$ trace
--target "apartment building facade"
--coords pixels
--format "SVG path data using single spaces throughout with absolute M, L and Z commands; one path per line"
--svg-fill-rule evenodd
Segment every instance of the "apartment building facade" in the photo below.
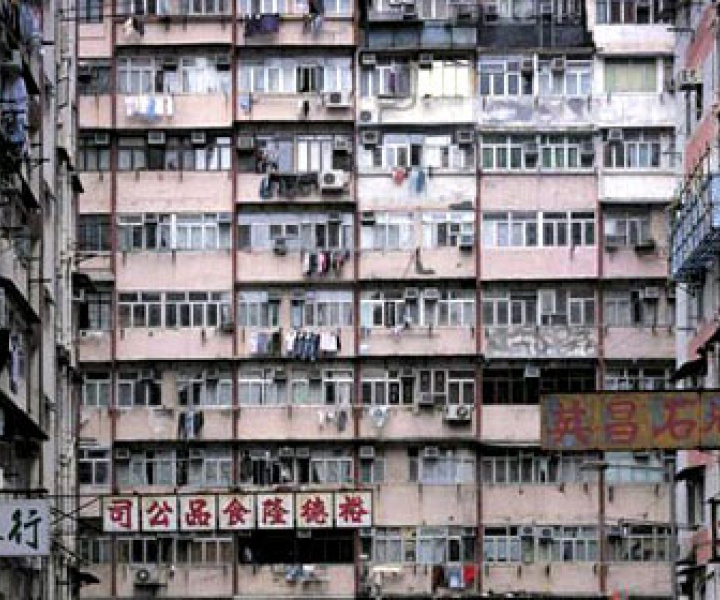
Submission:
M 82 591 L 85 598 L 151 596 L 175 598 L 342 597 L 603 597 L 617 592 L 647 598 L 672 598 L 674 546 L 671 513 L 671 458 L 657 453 L 553 454 L 540 451 L 539 395 L 600 389 L 659 389 L 666 385 L 674 360 L 674 295 L 666 290 L 668 240 L 664 220 L 675 173 L 673 67 L 674 38 L 662 3 L 300 1 L 194 2 L 87 3 L 79 14 L 79 164 L 84 191 L 77 220 L 87 287 L 79 304 L 78 354 L 84 379 L 78 434 L 80 493 L 97 499 L 82 509 L 80 553 L 101 582 Z
M 718 388 L 717 322 L 718 318 L 716 220 L 717 199 L 715 182 L 718 165 L 718 117 L 717 34 L 711 25 L 717 14 L 715 5 L 702 3 L 697 5 L 679 5 L 676 16 L 678 33 L 676 50 L 677 86 L 683 93 L 678 97 L 677 140 L 683 151 L 683 168 L 671 206 L 671 275 L 677 287 L 677 345 L 678 381 L 684 388 Z M 719 490 L 717 450 L 681 452 L 678 457 L 677 498 L 679 546 L 676 569 L 680 598 L 719 598 L 713 527 L 713 506 Z
M 81 186 L 74 162 L 74 143 L 76 126 L 74 76 L 76 49 L 72 2 L 60 1 L 0 2 L 0 598 L 74 598 L 88 576 L 74 550 L 75 530 L 75 412 L 80 389 L 73 345 L 71 281 L 74 270 L 74 211 Z

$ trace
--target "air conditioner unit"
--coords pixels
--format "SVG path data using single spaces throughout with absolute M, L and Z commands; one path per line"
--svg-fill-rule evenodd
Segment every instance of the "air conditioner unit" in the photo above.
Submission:
M 86 290 L 82 289 L 73 288 L 72 298 L 74 303 L 85 303 L 86 300 L 85 291 Z
M 472 418 L 471 406 L 461 405 L 449 405 L 445 407 L 444 414 L 444 420 L 450 422 L 464 422 L 462 423 L 470 422 Z
M 550 70 L 554 72 L 560 72 L 565 71 L 566 65 L 566 61 L 564 57 L 556 57 L 551 60 L 550 65 Z
M 423 450 L 422 454 L 423 458 L 428 459 L 435 459 L 439 458 L 440 454 L 439 448 L 435 446 L 426 446 Z
M 243 151 L 253 151 L 255 148 L 255 140 L 254 136 L 250 135 L 238 135 L 236 142 L 236 149 Z
M 607 134 L 607 140 L 611 142 L 616 142 L 624 140 L 623 130 L 620 128 L 609 128 Z
M 375 146 L 379 145 L 380 141 L 380 132 L 372 130 L 366 131 L 361 131 L 361 142 L 363 146 L 368 147 Z
M 229 70 L 231 66 L 231 59 L 229 55 L 224 53 L 216 55 L 215 60 L 215 65 L 217 70 Z
M 332 213 L 328 213 L 328 218 L 327 216 L 328 223 L 341 223 L 342 221 L 342 215 L 338 212 L 330 212 Z
M 162 584 L 160 569 L 149 567 L 143 567 L 136 570 L 134 576 L 134 584 L 137 586 L 158 586 Z
M 522 60 L 521 65 L 521 72 L 526 73 L 532 73 L 534 70 L 534 60 L 531 58 L 527 58 Z
M 376 54 L 372 53 L 366 53 L 361 55 L 360 60 L 361 65 L 368 66 L 377 65 L 377 59 Z
M 402 12 L 403 18 L 408 20 L 417 18 L 418 14 L 416 5 L 414 3 L 404 3 L 402 8 Z
M 178 66 L 178 61 L 176 57 L 168 57 L 170 56 L 162 58 L 162 69 L 164 70 L 173 71 L 177 70 Z
M 594 156 L 595 152 L 594 142 L 590 140 L 581 142 L 580 151 L 581 156 Z
M 455 132 L 455 140 L 456 144 L 461 145 L 472 145 L 475 140 L 475 133 L 473 129 L 460 129 Z
M 535 536 L 535 527 L 531 525 L 527 526 L 523 526 L 519 527 L 519 537 L 522 539 L 533 539 Z
M 157 377 L 157 373 L 155 369 L 142 369 L 140 372 L 140 381 L 154 381 Z
M 129 448 L 115 448 L 113 454 L 115 461 L 129 461 L 131 457 L 131 453 Z
M 679 89 L 685 91 L 693 89 L 700 86 L 702 83 L 697 71 L 693 69 L 681 69 L 678 73 L 676 80 Z
M 322 373 L 320 369 L 312 369 L 308 374 L 308 380 L 314 382 L 318 382 L 322 381 Z
M 400 372 L 400 377 L 403 379 L 413 379 L 415 378 L 415 374 L 412 368 L 411 368 L 405 367 L 407 368 L 403 368 Z
M 283 256 L 287 254 L 287 247 L 285 238 L 276 238 L 274 242 L 273 249 L 274 254 L 279 256 Z
M 345 173 L 340 170 L 323 171 L 320 175 L 319 182 L 319 186 L 321 193 L 343 191 L 345 184 Z
M 551 16 L 553 13 L 553 6 L 552 1 L 540 1 L 539 11 L 541 16 Z
M 405 288 L 404 293 L 404 298 L 407 302 L 409 300 L 413 301 L 417 301 L 419 297 L 419 289 L 417 288 Z
M 310 458 L 310 451 L 309 447 L 297 447 L 295 453 L 296 458 Z
M 287 380 L 287 372 L 282 368 L 275 368 L 272 372 L 272 380 L 278 382 Z
M 166 139 L 165 132 L 159 131 L 149 131 L 147 135 L 147 140 L 149 145 L 163 145 L 166 143 Z
M 371 226 L 375 225 L 376 221 L 375 213 L 372 211 L 362 211 L 361 216 L 361 224 L 364 226 Z
M 432 393 L 422 392 L 424 393 L 420 393 L 417 399 L 417 405 L 420 407 L 435 407 L 435 399 Z
M 467 252 L 471 252 L 474 248 L 475 242 L 475 236 L 474 232 L 469 234 L 462 234 L 459 236 L 458 247 L 461 251 Z
M 188 456 L 189 460 L 205 460 L 205 453 L 203 449 L 195 447 L 191 447 L 188 451 Z
M 620 539 L 623 537 L 622 532 L 622 528 L 619 526 L 610 526 L 606 528 L 606 537 L 609 539 Z
M 97 132 L 94 136 L 94 144 L 97 146 L 108 146 L 110 143 L 110 134 L 107 132 Z
M 19 72 L 22 70 L 22 56 L 20 50 L 12 50 L 7 58 L 0 60 L 0 70 Z
M 523 145 L 524 153 L 527 156 L 537 156 L 539 153 L 539 145 L 535 142 L 528 142 Z
M 421 68 L 432 68 L 433 60 L 433 54 L 425 52 L 419 54 L 418 61 L 418 66 Z
M 675 286 L 671 286 L 666 289 L 666 297 L 668 301 L 675 300 L 676 298 L 676 288 Z
M 350 152 L 352 149 L 352 139 L 347 136 L 335 136 L 333 140 L 333 150 L 336 152 Z
M 641 298 L 646 301 L 658 301 L 660 297 L 660 286 L 645 286 L 641 293 Z
M 538 527 L 536 533 L 537 537 L 541 540 L 545 541 L 549 541 L 554 538 L 553 531 L 553 527 Z
M 484 17 L 486 22 L 495 22 L 498 20 L 499 12 L 499 7 L 495 4 L 485 4 L 483 7 L 483 11 Z
M 426 301 L 438 301 L 440 297 L 440 291 L 436 288 L 428 288 L 424 290 L 423 296 Z
M 191 133 L 191 141 L 192 145 L 205 145 L 207 142 L 207 137 L 205 132 L 201 131 L 195 131 Z
M 372 446 L 361 446 L 359 449 L 359 457 L 365 459 L 371 459 L 375 458 L 375 448 Z
M 295 452 L 293 448 L 291 447 L 282 447 L 279 449 L 278 456 L 286 458 L 290 458 L 295 456 Z
M 334 91 L 336 92 L 330 92 L 325 95 L 325 106 L 328 108 L 346 108 L 350 106 L 350 95 L 346 92 Z
M 220 369 L 216 367 L 210 367 L 204 370 L 204 377 L 206 381 L 219 381 L 221 374 Z
M 532 365 L 526 365 L 524 371 L 524 377 L 527 379 L 535 379 L 539 378 L 541 374 L 541 370 L 538 366 Z

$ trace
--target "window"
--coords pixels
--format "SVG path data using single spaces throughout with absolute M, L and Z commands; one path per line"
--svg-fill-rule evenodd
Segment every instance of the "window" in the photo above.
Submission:
M 144 137 L 121 137 L 118 141 L 118 170 L 123 171 L 142 170 L 165 171 L 207 171 L 230 170 L 231 166 L 232 146 L 232 139 L 230 135 L 213 135 L 205 133 L 206 142 L 201 144 L 192 144 L 190 136 L 168 136 L 164 145 L 149 145 Z
M 176 485 L 176 459 L 174 450 L 161 450 L 149 449 L 144 451 L 132 452 L 129 465 L 117 465 L 119 485 Z
M 147 213 L 139 215 L 119 215 L 119 234 L 121 248 L 126 251 L 139 250 L 213 250 L 228 249 L 230 245 L 230 230 L 231 226 L 230 213 L 181 214 L 154 214 Z
M 160 61 L 150 57 L 128 57 L 118 59 L 117 74 L 117 91 L 121 94 L 145 94 L 162 93 L 163 89 L 162 82 L 162 72 Z
M 239 401 L 240 405 L 245 406 L 275 406 L 287 403 L 287 390 L 285 380 L 275 380 L 274 375 L 272 370 L 265 370 L 259 369 L 245 371 L 240 374 L 238 385 Z
M 533 73 L 521 71 L 521 58 L 514 57 L 504 59 L 488 58 L 479 60 L 479 74 L 480 96 L 510 96 L 533 95 Z
M 79 556 L 90 564 L 109 564 L 112 560 L 112 538 L 108 537 L 94 537 L 95 531 L 81 531 L 77 537 L 78 551 Z
M 470 60 L 457 59 L 459 60 L 433 60 L 431 69 L 425 68 L 417 70 L 417 97 L 469 98 L 472 94 L 472 77 Z
M 78 322 L 80 330 L 107 331 L 113 328 L 113 314 L 112 310 L 113 302 L 112 292 L 108 291 L 97 291 L 95 292 L 85 291 L 85 301 L 78 304 Z
M 230 294 L 221 292 L 165 292 L 165 327 L 192 327 L 196 328 L 205 327 L 217 327 L 223 322 L 230 321 Z
M 349 214 L 340 214 L 333 216 L 326 214 L 285 214 L 242 214 L 238 216 L 239 228 L 239 245 L 241 249 L 264 250 L 272 250 L 276 239 L 284 239 L 288 251 L 321 251 L 344 250 L 352 248 L 352 224 L 353 216 Z
M 179 406 L 193 406 L 197 407 L 228 406 L 232 405 L 232 383 L 230 371 L 213 368 L 204 369 L 199 367 L 194 371 L 187 371 L 179 373 L 176 382 Z
M 323 396 L 325 405 L 330 405 L 349 406 L 352 402 L 354 383 L 352 371 L 340 370 L 326 370 L 323 374 Z
M 144 292 L 128 293 L 124 292 L 119 294 L 119 306 L 118 310 L 119 318 L 119 324 L 121 328 L 154 328 L 162 326 L 162 294 L 158 292 Z
M 375 564 L 397 564 L 403 562 L 404 558 L 403 551 L 403 539 L 400 528 L 395 528 L 377 527 L 374 531 L 372 542 L 372 559 Z
M 672 164 L 672 159 L 669 153 L 672 151 L 672 144 L 669 136 L 658 131 L 646 130 L 622 130 L 622 138 L 618 140 L 608 138 L 604 145 L 604 162 L 606 167 L 620 169 L 650 169 L 669 168 Z
M 352 474 L 352 458 L 348 456 L 346 450 L 327 450 L 313 452 L 310 459 L 311 479 L 311 483 L 316 484 L 343 484 L 352 483 L 353 479 Z
M 82 0 L 77 4 L 78 18 L 79 23 L 102 23 L 103 19 L 103 0 Z
M 610 366 L 606 368 L 604 388 L 608 390 L 643 390 L 650 391 L 667 389 L 670 373 L 670 367 L 654 366 L 633 367 L 614 366 Z
M 433 289 L 407 297 L 402 291 L 363 292 L 360 306 L 362 327 L 392 327 L 416 325 L 453 327 L 474 325 L 475 313 L 475 295 L 473 290 L 446 290 L 440 291 Z
M 482 233 L 483 247 L 534 247 L 538 245 L 538 215 L 534 212 L 488 212 L 483 214 Z
M 361 230 L 361 248 L 379 250 L 408 250 L 415 247 L 415 222 L 413 213 L 375 213 L 373 224 L 363 224 Z
M 382 144 L 373 148 L 361 148 L 358 160 L 360 167 L 367 170 L 419 167 L 438 169 L 465 170 L 475 167 L 473 146 L 459 146 L 452 143 L 451 135 L 437 136 L 428 136 L 420 134 L 401 134 L 385 133 L 382 140 Z M 411 172 L 411 182 L 414 176 Z
M 147 57 L 135 56 L 118 58 L 117 85 L 118 94 L 230 94 L 231 71 L 223 67 L 218 67 L 214 58 L 198 56 L 178 57 L 178 64 L 171 69 L 158 57 Z
M 626 562 L 668 562 L 670 555 L 669 547 L 672 542 L 670 527 L 651 525 L 626 525 L 623 534 L 612 538 L 609 543 L 609 553 L 611 561 Z
M 578 483 L 588 480 L 582 468 L 583 464 L 597 458 L 594 454 L 545 454 L 531 450 L 518 450 L 514 449 L 505 451 L 500 454 L 481 457 L 481 474 L 482 482 L 486 484 L 543 484 Z
M 232 454 L 230 449 L 219 449 L 204 448 L 197 449 L 188 461 L 188 484 L 194 486 L 199 486 L 204 488 L 223 487 L 228 487 L 232 485 Z
M 472 563 L 475 559 L 475 546 L 477 542 L 475 530 L 471 528 L 420 527 L 417 531 L 417 541 L 416 560 L 418 564 L 433 565 L 451 563 Z
M 482 135 L 481 142 L 482 169 L 489 170 L 519 170 L 537 167 L 537 157 L 532 157 L 525 152 L 526 145 L 535 141 L 532 137 L 526 136 Z
M 627 58 L 605 58 L 605 92 L 610 93 L 655 93 L 659 91 L 657 72 L 657 63 L 656 59 Z
M 626 213 L 612 213 L 605 216 L 604 222 L 605 240 L 607 246 L 636 246 L 647 242 L 652 239 L 651 234 L 651 218 L 649 214 Z
M 453 212 L 449 213 L 424 213 L 422 217 L 423 225 L 422 224 L 423 248 L 455 247 L 459 245 L 463 239 L 474 238 L 475 227 L 474 216 L 472 212 Z
M 607 291 L 605 294 L 604 311 L 606 324 L 610 326 L 614 326 L 618 327 L 629 326 L 634 323 L 633 314 L 633 307 L 631 295 L 629 290 L 625 291 Z
M 475 482 L 475 459 L 473 453 L 463 450 L 439 449 L 434 447 L 408 449 L 409 469 L 409 481 L 432 485 L 469 484 Z
M 536 540 L 536 558 L 541 561 L 562 562 L 578 562 L 583 561 L 590 562 L 598 560 L 598 535 L 596 526 L 573 526 L 569 527 L 563 526 L 555 526 L 547 529 L 553 533 L 551 535 L 543 536 Z
M 77 83 L 77 90 L 79 95 L 94 95 L 109 94 L 111 91 L 111 64 L 105 60 L 83 60 L 78 64 Z M 96 0 L 86 0 L 91 4 Z
M 464 405 L 473 405 L 475 401 L 474 395 L 475 391 L 475 373 L 471 370 L 419 369 L 417 383 L 419 394 L 423 395 L 428 394 L 432 396 L 435 404 Z
M 82 252 L 96 253 L 97 252 L 107 252 L 111 250 L 110 216 L 106 214 L 85 214 L 78 217 L 78 249 Z
M 175 562 L 173 555 L 174 553 L 174 539 L 169 537 L 162 538 L 152 537 L 134 537 L 132 538 L 117 538 L 117 562 L 121 564 L 148 564 L 152 565 L 163 564 L 171 564 Z
M 594 150 L 592 138 L 588 137 L 569 135 L 540 135 L 538 139 L 540 158 L 540 169 L 546 171 L 555 171 L 585 169 L 592 168 L 594 164 Z M 530 167 L 529 163 L 526 155 L 525 162 L 526 166 Z
M 329 291 L 319 290 L 306 292 L 304 298 L 294 297 L 291 302 L 291 327 L 343 327 L 352 325 L 352 292 L 340 291 Z
M 416 374 L 412 369 L 394 370 L 365 368 L 362 371 L 362 381 L 361 385 L 362 403 L 366 405 L 411 405 L 415 403 Z
M 83 374 L 82 403 L 84 408 L 95 407 L 105 407 L 109 406 L 111 398 L 111 377 L 110 373 L 104 372 L 87 372 Z
M 483 560 L 487 563 L 521 562 L 521 547 L 520 538 L 518 535 L 518 527 L 498 527 L 489 525 L 484 527 L 483 538 Z
M 483 375 L 483 403 L 488 404 L 538 404 L 541 394 L 562 393 L 574 393 L 591 392 L 596 390 L 596 377 L 594 365 L 570 369 L 566 368 L 541 368 L 540 377 L 526 377 L 526 369 L 486 368 Z
M 106 448 L 81 448 L 78 448 L 78 480 L 81 485 L 107 485 L 110 481 L 110 451 Z
M 175 242 L 174 247 L 180 250 L 214 250 L 230 248 L 230 214 L 224 213 L 208 213 L 204 214 L 183 214 L 175 215 Z
M 358 477 L 359 483 L 371 485 L 376 484 L 381 484 L 385 482 L 385 458 L 376 449 L 375 454 L 372 458 L 367 458 L 360 456 L 359 461 L 359 468 Z
M 79 171 L 86 172 L 106 172 L 110 170 L 110 150 L 109 143 L 102 136 L 102 134 L 91 134 L 89 135 L 80 135 L 78 140 L 77 159 L 77 166 Z
M 264 93 L 291 94 L 321 92 L 350 92 L 352 88 L 352 72 L 350 59 L 315 58 L 311 59 L 286 59 L 270 59 L 260 62 L 245 61 L 238 66 L 238 87 L 242 93 Z
M 667 10 L 662 0 L 655 0 L 651 2 L 647 0 L 599 0 L 597 4 L 597 20 L 598 24 L 650 24 L 662 22 L 663 11 Z
M 139 407 L 152 407 L 161 405 L 161 386 L 159 374 L 154 370 L 150 368 L 149 372 L 122 372 L 117 375 L 117 405 L 122 408 Z
M 409 62 L 384 58 L 380 58 L 375 68 L 362 68 L 360 75 L 361 97 L 406 98 L 412 94 L 412 70 Z
M 168 250 L 172 249 L 172 215 L 164 214 L 148 213 L 137 215 L 118 215 L 118 231 L 120 248 L 124 251 L 144 250 L 142 251 Z
M 238 0 L 237 5 L 238 14 L 242 15 L 263 14 L 285 14 L 289 12 L 287 5 L 287 0 Z
M 268 292 L 241 292 L 238 299 L 239 305 L 239 326 L 252 328 L 263 327 L 269 328 L 279 326 L 279 317 L 280 301 L 279 297 L 273 296 L 271 298 Z
M 592 93 L 592 61 L 565 61 L 565 69 L 553 69 L 551 60 L 539 60 L 538 65 L 538 74 L 539 96 L 585 97 Z

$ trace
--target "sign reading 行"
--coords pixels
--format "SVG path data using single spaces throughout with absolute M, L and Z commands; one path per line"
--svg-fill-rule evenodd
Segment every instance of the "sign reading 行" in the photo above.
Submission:
M 607 392 L 601 393 L 548 395 L 543 397 L 541 408 L 542 448 L 550 450 L 580 451 L 585 450 L 622 450 L 716 448 L 720 447 L 720 390 L 714 390 L 698 392 L 680 390 L 656 392 Z
M 49 505 L 47 500 L 2 500 L 0 504 L 0 557 L 21 556 L 49 556 Z
M 334 527 L 355 528 L 372 526 L 372 493 L 364 491 L 347 491 L 343 492 L 267 493 L 250 494 L 234 493 L 223 494 L 139 495 L 112 496 L 103 498 L 102 506 L 104 531 L 114 533 L 141 531 L 145 532 L 202 531 L 227 531 L 249 529 L 329 528 Z

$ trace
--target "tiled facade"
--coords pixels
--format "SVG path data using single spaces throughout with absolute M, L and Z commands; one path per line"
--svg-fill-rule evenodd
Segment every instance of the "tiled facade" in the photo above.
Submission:
M 79 431 L 80 493 L 93 495 L 367 490 L 373 494 L 372 528 L 195 533 L 102 535 L 101 505 L 88 506 L 82 513 L 80 550 L 101 582 L 82 591 L 85 598 L 153 596 L 179 598 L 340 597 L 602 597 L 617 592 L 648 598 L 672 598 L 671 459 L 661 454 L 554 455 L 540 451 L 539 396 L 548 392 L 663 388 L 674 361 L 674 295 L 665 287 L 669 243 L 665 219 L 675 180 L 674 34 L 659 3 L 503 2 L 292 0 L 186 3 L 143 1 L 86 12 L 79 25 L 79 160 L 85 192 L 80 201 L 79 242 L 89 283 L 79 315 L 78 354 L 85 380 Z M 183 423 L 203 415 L 190 434 Z

